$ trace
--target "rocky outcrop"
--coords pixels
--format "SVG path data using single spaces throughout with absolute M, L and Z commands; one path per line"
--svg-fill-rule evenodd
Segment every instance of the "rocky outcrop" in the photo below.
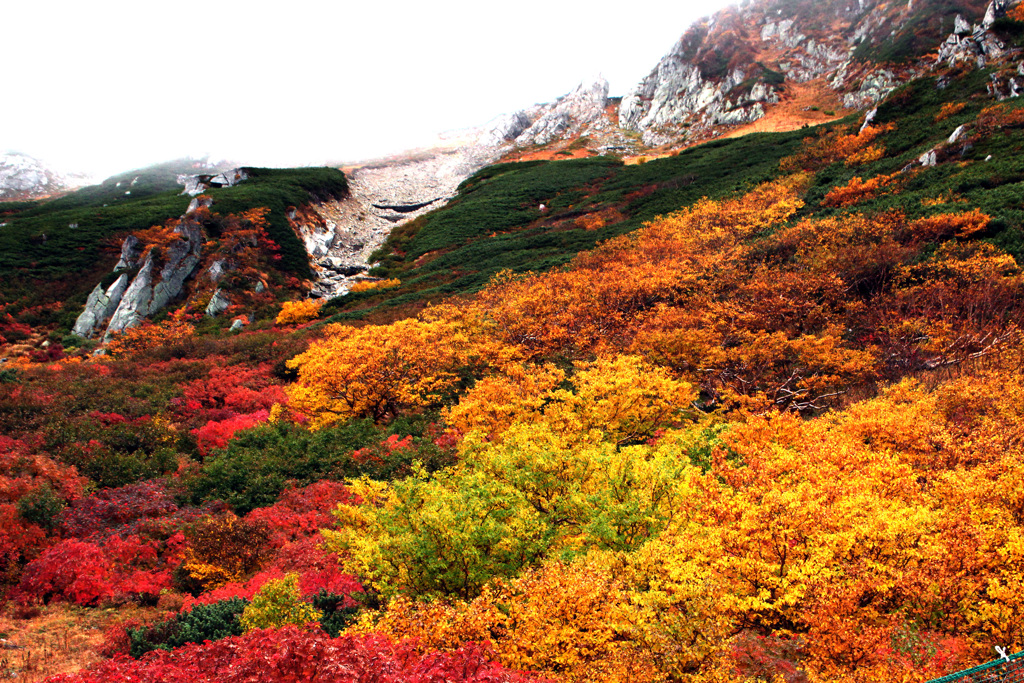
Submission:
M 501 115 L 484 126 L 484 131 L 479 140 L 480 144 L 491 147 L 499 147 L 513 142 L 532 125 L 537 116 L 533 116 L 524 109 L 513 113 Z
M 122 244 L 121 255 L 120 259 L 114 269 L 115 271 L 129 269 L 137 267 L 145 246 L 138 238 L 133 235 L 129 235 L 124 240 Z
M 229 187 L 233 186 L 248 179 L 248 175 L 244 168 L 237 168 L 214 174 L 177 175 L 178 184 L 185 186 L 181 194 L 186 194 L 194 197 L 204 192 L 210 188 Z
M 72 331 L 76 335 L 86 338 L 94 336 L 100 329 L 104 329 L 103 340 L 108 340 L 112 334 L 141 324 L 143 320 L 160 310 L 181 294 L 185 281 L 194 274 L 200 262 L 203 237 L 201 226 L 186 214 L 174 230 L 181 238 L 162 249 L 144 250 L 144 245 L 131 234 L 123 241 L 121 258 L 114 271 L 139 269 L 131 279 L 128 272 L 123 272 L 106 291 L 99 284 L 89 296 L 84 310 L 77 319 Z
M 231 300 L 219 287 L 213 294 L 210 301 L 205 310 L 205 314 L 211 317 L 215 317 L 227 310 L 232 304 Z
M 891 70 L 879 68 L 870 72 L 861 80 L 858 89 L 843 95 L 843 106 L 847 108 L 861 108 L 877 104 L 903 83 Z
M 749 83 L 745 72 L 735 68 L 721 81 L 703 78 L 699 67 L 687 62 L 681 42 L 662 60 L 654 71 L 636 88 L 622 99 L 619 109 L 619 124 L 623 129 L 641 132 L 644 144 L 654 146 L 667 143 L 685 134 L 716 125 L 732 125 L 754 121 L 765 115 L 764 104 L 777 102 L 779 98 L 774 87 L 762 82 Z
M 768 20 L 763 24 L 760 35 L 761 41 L 766 45 L 785 48 L 788 56 L 779 63 L 780 70 L 785 74 L 786 78 L 799 83 L 807 82 L 833 73 L 841 66 L 849 60 L 852 50 L 845 42 L 836 42 L 829 44 L 808 37 L 798 30 L 795 19 L 787 19 L 776 22 Z
M 129 277 L 123 273 L 105 290 L 99 283 L 89 296 L 83 312 L 78 318 L 71 332 L 80 337 L 87 338 L 91 337 L 97 328 L 110 318 L 116 310 L 129 284 Z
M 182 238 L 164 248 L 160 256 L 155 248 L 147 254 L 139 271 L 126 290 L 111 318 L 104 335 L 104 340 L 108 340 L 112 334 L 140 325 L 146 318 L 162 309 L 182 292 L 185 281 L 192 275 L 199 264 L 203 239 L 200 225 L 186 217 L 174 230 Z
M 514 138 L 515 144 L 522 146 L 546 144 L 554 140 L 578 136 L 591 124 L 603 120 L 608 102 L 609 84 L 604 78 L 599 78 L 589 85 L 582 83 L 573 91 L 550 105 L 546 105 L 538 119 Z M 517 123 L 521 123 L 526 114 L 520 112 L 521 118 L 517 119 Z
M 970 63 L 982 68 L 992 61 L 1001 59 L 1007 52 L 1007 47 L 991 30 L 995 21 L 1003 17 L 1009 9 L 1019 4 L 1021 0 L 993 0 L 988 6 L 980 24 L 970 25 L 962 16 L 957 15 L 954 25 L 954 31 L 946 39 L 940 47 L 936 61 L 937 64 L 945 64 L 951 67 L 961 63 Z

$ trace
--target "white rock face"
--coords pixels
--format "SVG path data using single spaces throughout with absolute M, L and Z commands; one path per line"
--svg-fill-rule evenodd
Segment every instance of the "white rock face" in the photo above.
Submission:
M 572 92 L 548 106 L 542 115 L 515 138 L 515 144 L 522 146 L 537 144 L 546 144 L 554 140 L 577 135 L 588 125 L 603 118 L 608 101 L 609 83 L 603 78 L 599 78 L 589 85 L 582 83 Z
M 211 187 L 230 187 L 246 180 L 248 176 L 244 169 L 239 168 L 229 170 L 214 174 L 184 175 L 177 176 L 177 182 L 185 188 L 181 194 L 186 194 L 194 197 L 204 192 Z

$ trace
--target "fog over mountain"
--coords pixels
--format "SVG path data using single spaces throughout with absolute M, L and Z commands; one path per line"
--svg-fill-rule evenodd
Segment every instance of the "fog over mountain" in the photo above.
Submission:
M 9 92 L 19 92 L 19 105 L 0 112 L 0 152 L 18 151 L 44 160 L 59 170 L 85 172 L 98 177 L 182 156 L 229 158 L 247 164 L 288 165 L 370 157 L 431 143 L 441 131 L 481 125 L 501 113 L 556 99 L 596 73 L 602 73 L 619 96 L 636 85 L 692 21 L 727 4 L 721 0 L 704 3 L 645 2 L 625 13 L 617 2 L 592 2 L 584 7 L 531 1 L 509 8 L 452 0 L 419 6 L 395 2 L 330 4 L 302 1 L 261 11 L 239 1 L 205 5 L 200 13 L 172 3 L 7 3 L 0 10 L 8 54 L 32 55 L 25 65 L 4 76 Z

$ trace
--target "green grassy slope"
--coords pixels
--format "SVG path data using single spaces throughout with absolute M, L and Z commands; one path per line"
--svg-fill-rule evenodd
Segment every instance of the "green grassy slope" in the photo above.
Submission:
M 398 228 L 374 257 L 380 263 L 371 274 L 402 280 L 401 287 L 383 293 L 367 292 L 334 299 L 325 308 L 339 319 L 361 317 L 382 308 L 414 307 L 449 296 L 477 291 L 501 270 L 540 271 L 564 265 L 578 253 L 592 248 L 601 241 L 636 229 L 646 221 L 678 209 L 704 197 L 725 197 L 776 176 L 781 158 L 795 152 L 808 131 L 779 134 L 756 134 L 737 139 L 719 140 L 683 151 L 678 155 L 629 166 L 614 158 L 500 164 L 483 169 L 461 185 L 459 195 L 446 206 Z M 591 231 L 578 226 L 576 220 L 590 213 L 607 217 L 607 225 Z
M 117 262 L 120 242 L 126 234 L 177 218 L 185 212 L 190 200 L 166 173 L 132 172 L 50 201 L 0 204 L 0 252 L 0 299 L 12 314 L 55 301 L 63 301 L 63 310 L 36 313 L 32 324 L 57 321 L 66 327 L 83 305 L 88 292 Z M 215 212 L 225 215 L 260 206 L 269 207 L 270 236 L 281 246 L 281 269 L 307 278 L 310 273 L 304 246 L 287 224 L 286 208 L 317 200 L 343 196 L 348 190 L 343 173 L 331 168 L 269 169 L 250 168 L 250 180 L 238 186 L 211 190 Z

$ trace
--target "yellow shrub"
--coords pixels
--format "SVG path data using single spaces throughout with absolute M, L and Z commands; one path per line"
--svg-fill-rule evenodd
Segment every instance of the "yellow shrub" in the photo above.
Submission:
M 245 632 L 258 628 L 279 628 L 286 625 L 301 626 L 319 620 L 321 613 L 310 604 L 302 601 L 297 582 L 298 574 L 291 573 L 280 579 L 268 581 L 256 594 L 249 605 L 245 607 L 240 619 L 240 623 Z
M 304 301 L 289 301 L 284 303 L 280 312 L 275 321 L 277 325 L 282 325 L 299 324 L 308 322 L 318 317 L 322 306 L 322 301 L 309 299 Z

